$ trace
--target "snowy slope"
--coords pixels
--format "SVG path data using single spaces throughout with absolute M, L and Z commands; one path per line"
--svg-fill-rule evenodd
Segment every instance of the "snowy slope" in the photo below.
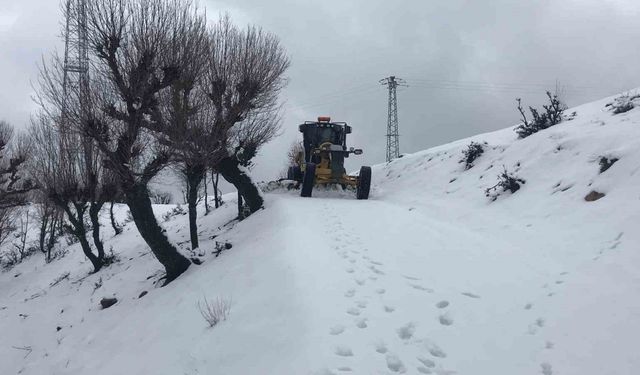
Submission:
M 511 128 L 466 139 L 404 157 L 391 163 L 374 167 L 374 186 L 370 201 L 356 201 L 349 193 L 317 192 L 312 199 L 300 199 L 295 191 L 266 194 L 267 208 L 233 227 L 234 205 L 229 195 L 225 206 L 200 219 L 204 265 L 193 266 L 180 279 L 164 288 L 155 287 L 159 268 L 130 223 L 120 237 L 107 234 L 106 248 L 112 247 L 122 261 L 96 274 L 88 274 L 90 267 L 75 244 L 67 257 L 46 265 L 38 255 L 0 276 L 0 373 L 5 374 L 421 374 L 640 374 L 640 361 L 635 344 L 640 334 L 640 236 L 634 229 L 640 219 L 640 108 L 614 116 L 606 105 L 611 98 L 568 110 L 578 112 L 574 119 L 519 141 Z M 229 320 L 209 329 L 196 306 L 204 298 L 224 297 L 233 300 Z M 502 194 L 494 203 L 484 195 L 484 189 L 494 185 L 503 166 L 527 181 L 516 194 Z M 163 223 L 171 240 L 188 254 L 187 216 L 177 216 Z M 486 151 L 468 171 L 458 162 L 470 141 L 487 142 Z M 234 247 L 216 258 L 212 253 L 215 241 L 230 241 Z M 598 161 L 601 156 L 620 158 L 610 169 L 600 175 Z M 117 296 L 119 303 L 103 311 L 97 305 L 104 296 Z M 583 200 L 592 189 L 607 195 L 594 203 Z M 69 278 L 50 286 L 60 275 L 68 272 Z M 159 217 L 171 207 L 156 206 Z

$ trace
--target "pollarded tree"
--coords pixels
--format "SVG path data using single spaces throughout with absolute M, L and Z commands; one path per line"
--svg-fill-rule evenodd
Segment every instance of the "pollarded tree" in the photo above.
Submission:
M 175 58 L 180 69 L 180 74 L 171 84 L 168 89 L 160 93 L 160 109 L 164 114 L 169 126 L 161 132 L 160 141 L 174 151 L 174 159 L 177 164 L 177 169 L 182 175 L 185 181 L 190 227 L 190 239 L 193 250 L 199 247 L 197 232 L 197 205 L 200 189 L 208 167 L 219 158 L 219 136 L 216 128 L 211 105 L 200 89 L 206 65 L 208 42 L 208 37 L 205 19 L 201 17 L 194 17 L 193 22 L 181 22 L 179 33 L 186 36 L 185 43 L 178 45 L 174 51 Z
M 278 136 L 281 125 L 281 114 L 280 107 L 274 105 L 265 107 L 250 113 L 245 120 L 233 128 L 231 132 L 231 142 L 233 153 L 233 157 L 238 160 L 238 164 L 246 170 L 250 170 L 253 165 L 253 159 L 257 154 L 262 146 Z M 242 196 L 238 190 L 238 218 L 241 220 L 246 217 Z
M 66 214 L 65 229 L 77 239 L 81 246 L 83 252 L 93 265 L 95 273 L 104 266 L 105 254 L 99 234 L 99 226 L 97 222 L 97 213 L 102 205 L 106 200 L 106 196 L 101 192 L 106 190 L 98 181 L 101 169 L 99 165 L 100 160 L 94 148 L 74 146 L 82 143 L 75 139 L 73 151 L 65 147 L 67 140 L 62 140 L 65 134 L 60 132 L 60 123 L 42 114 L 34 120 L 29 132 L 33 142 L 33 157 L 29 166 L 31 176 L 39 182 L 39 187 L 44 198 L 51 202 Z M 85 223 L 87 215 L 91 217 L 93 238 L 97 253 L 93 252 L 86 234 L 89 229 Z M 42 221 L 41 225 L 45 231 L 48 224 L 51 231 L 55 231 L 55 227 Z M 46 221 L 50 219 L 49 215 L 44 215 L 40 218 Z M 40 241 L 45 241 L 43 236 Z
M 196 23 L 201 23 L 204 16 L 198 13 L 190 1 L 142 0 L 95 0 L 87 5 L 89 43 L 95 55 L 93 64 L 96 68 L 94 80 L 100 83 L 92 87 L 108 120 L 96 118 L 83 124 L 81 131 L 93 139 L 104 155 L 106 167 L 115 175 L 139 232 L 155 256 L 164 266 L 166 273 L 165 285 L 175 279 L 189 267 L 190 263 L 169 241 L 154 216 L 148 188 L 149 183 L 171 160 L 176 151 L 166 143 L 172 133 L 171 122 L 160 104 L 160 95 L 178 81 L 185 66 L 180 57 L 181 46 L 189 43 L 190 34 L 183 32 Z
M 263 206 L 263 200 L 256 185 L 252 181 L 241 164 L 239 153 L 247 145 L 233 145 L 233 130 L 254 114 L 277 106 L 278 95 L 287 83 L 284 74 L 290 63 L 284 49 L 275 35 L 265 32 L 260 27 L 250 26 L 243 30 L 238 29 L 227 16 L 221 18 L 213 28 L 210 37 L 210 45 L 204 89 L 213 106 L 215 114 L 215 125 L 219 130 L 222 142 L 221 149 L 225 154 L 213 169 L 220 172 L 225 179 L 234 185 L 247 204 L 250 212 L 255 212 Z

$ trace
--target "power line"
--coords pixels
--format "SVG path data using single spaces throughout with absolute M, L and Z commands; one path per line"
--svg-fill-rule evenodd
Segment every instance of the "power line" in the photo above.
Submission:
M 403 86 L 407 87 L 405 81 L 394 76 L 389 76 L 379 81 L 381 85 L 387 86 L 388 90 L 388 112 L 386 152 L 386 161 L 388 162 L 400 156 L 399 147 L 398 118 L 397 109 L 397 86 Z

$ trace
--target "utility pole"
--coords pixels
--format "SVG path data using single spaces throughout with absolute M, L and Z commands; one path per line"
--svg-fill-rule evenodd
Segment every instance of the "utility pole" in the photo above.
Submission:
M 398 120 L 397 109 L 397 97 L 396 88 L 399 86 L 407 87 L 405 81 L 394 76 L 390 76 L 379 81 L 381 85 L 386 85 L 388 88 L 388 112 L 386 152 L 386 161 L 388 162 L 400 156 L 399 145 Z

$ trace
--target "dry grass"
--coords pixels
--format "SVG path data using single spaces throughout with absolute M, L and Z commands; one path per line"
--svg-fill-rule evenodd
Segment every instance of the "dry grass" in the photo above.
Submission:
M 231 307 L 231 298 L 216 298 L 213 302 L 208 301 L 206 297 L 203 297 L 203 301 L 198 301 L 198 308 L 202 316 L 209 325 L 211 327 L 215 327 L 218 323 L 227 319 L 230 313 Z

